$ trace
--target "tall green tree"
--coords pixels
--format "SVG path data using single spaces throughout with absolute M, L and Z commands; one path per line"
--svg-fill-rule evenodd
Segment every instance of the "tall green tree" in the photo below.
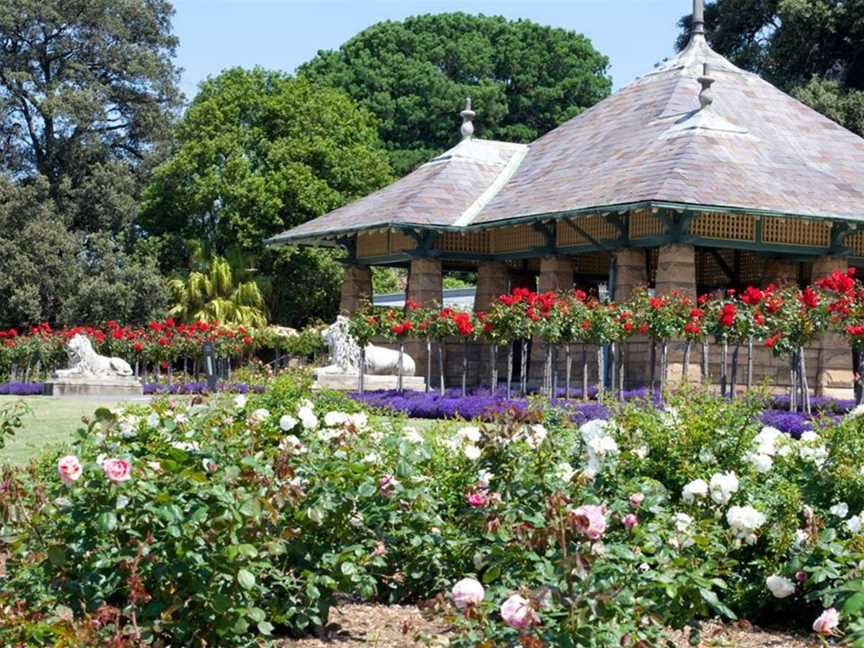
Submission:
M 853 131 L 864 135 L 864 15 L 864 0 L 717 0 L 705 8 L 707 36 L 712 47 L 740 67 L 758 73 L 767 80 Z M 681 31 L 677 45 L 681 49 L 688 41 L 692 17 L 688 14 L 680 20 Z
M 375 190 L 390 180 L 390 171 L 378 138 L 374 118 L 340 92 L 274 71 L 233 68 L 205 81 L 177 128 L 177 148 L 173 155 L 155 170 L 153 181 L 146 191 L 142 223 L 150 232 L 204 240 L 212 251 L 222 255 L 232 246 L 261 251 L 264 239 Z
M 134 176 L 158 144 L 169 137 L 173 111 L 179 105 L 178 74 L 172 59 L 177 42 L 171 31 L 172 6 L 165 0 L 6 0 L 0 4 L 0 147 L 4 169 L 17 179 L 42 175 L 48 180 L 51 196 L 68 216 L 72 229 L 92 231 L 129 225 L 135 215 L 135 199 L 139 182 Z
M 374 114 L 380 120 L 380 133 L 389 150 L 395 171 L 401 175 L 458 141 L 458 113 L 467 95 L 472 97 L 477 113 L 478 136 L 521 142 L 529 142 L 606 97 L 611 90 L 607 58 L 596 51 L 587 37 L 572 31 L 544 26 L 525 20 L 510 21 L 502 17 L 453 13 L 411 17 L 401 22 L 387 21 L 370 26 L 335 51 L 323 51 L 298 70 L 301 76 L 341 89 Z

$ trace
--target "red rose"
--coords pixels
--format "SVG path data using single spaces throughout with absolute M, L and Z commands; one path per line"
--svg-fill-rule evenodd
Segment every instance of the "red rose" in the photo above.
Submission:
M 135 342 L 133 345 L 134 350 L 139 353 L 143 351 L 143 344 L 140 342 Z
M 819 298 L 817 294 L 809 287 L 805 288 L 800 297 L 801 303 L 811 310 L 817 307 L 819 303 Z
M 163 336 L 158 339 L 158 343 L 159 345 L 164 347 L 168 345 L 169 345 L 170 342 L 168 338 L 164 336 Z
M 253 339 L 252 337 L 247 335 L 243 339 L 243 343 L 246 345 L 250 345 L 253 343 Z

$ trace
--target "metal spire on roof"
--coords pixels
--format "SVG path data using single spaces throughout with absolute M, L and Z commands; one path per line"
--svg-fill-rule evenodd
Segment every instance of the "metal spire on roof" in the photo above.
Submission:
M 473 120 L 476 114 L 471 108 L 471 98 L 467 96 L 465 107 L 460 114 L 462 118 L 461 133 L 463 140 L 472 137 L 474 130 Z
M 694 0 L 693 5 L 692 27 L 691 34 L 691 38 L 700 35 L 704 36 L 705 32 L 704 23 L 704 0 Z
M 708 109 L 713 104 L 714 98 L 712 87 L 716 80 L 709 75 L 709 64 L 705 62 L 702 75 L 698 77 L 698 81 L 702 87 L 699 95 L 699 99 L 702 109 Z

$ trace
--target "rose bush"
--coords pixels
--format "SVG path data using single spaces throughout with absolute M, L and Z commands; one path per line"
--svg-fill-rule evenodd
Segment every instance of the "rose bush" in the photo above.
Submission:
M 384 602 L 432 600 L 452 624 L 452 646 L 662 646 L 667 627 L 688 627 L 697 641 L 700 621 L 717 615 L 758 621 L 796 619 L 822 635 L 864 639 L 864 586 L 860 572 L 864 551 L 864 419 L 856 410 L 838 422 L 822 418 L 798 440 L 762 425 L 760 400 L 727 401 L 686 389 L 660 409 L 645 403 L 608 401 L 609 419 L 574 424 L 567 413 L 537 402 L 495 420 L 474 424 L 444 422 L 420 429 L 401 417 L 373 417 L 342 395 L 323 393 L 311 398 L 307 383 L 286 376 L 272 382 L 264 394 L 158 401 L 120 411 L 99 410 L 72 445 L 22 470 L 4 469 L 0 481 L 0 644 L 142 645 L 155 643 L 253 646 L 275 636 L 303 633 L 324 622 L 338 592 Z

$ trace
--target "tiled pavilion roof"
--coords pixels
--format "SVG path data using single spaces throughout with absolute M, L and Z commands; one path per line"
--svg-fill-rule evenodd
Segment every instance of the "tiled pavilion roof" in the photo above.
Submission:
M 388 187 L 274 238 L 273 243 L 308 240 L 372 228 L 473 229 L 589 211 L 603 211 L 634 205 L 674 206 L 864 221 L 864 140 L 752 74 L 738 68 L 710 48 L 698 32 L 685 50 L 600 103 L 527 146 L 467 138 L 451 150 Z

